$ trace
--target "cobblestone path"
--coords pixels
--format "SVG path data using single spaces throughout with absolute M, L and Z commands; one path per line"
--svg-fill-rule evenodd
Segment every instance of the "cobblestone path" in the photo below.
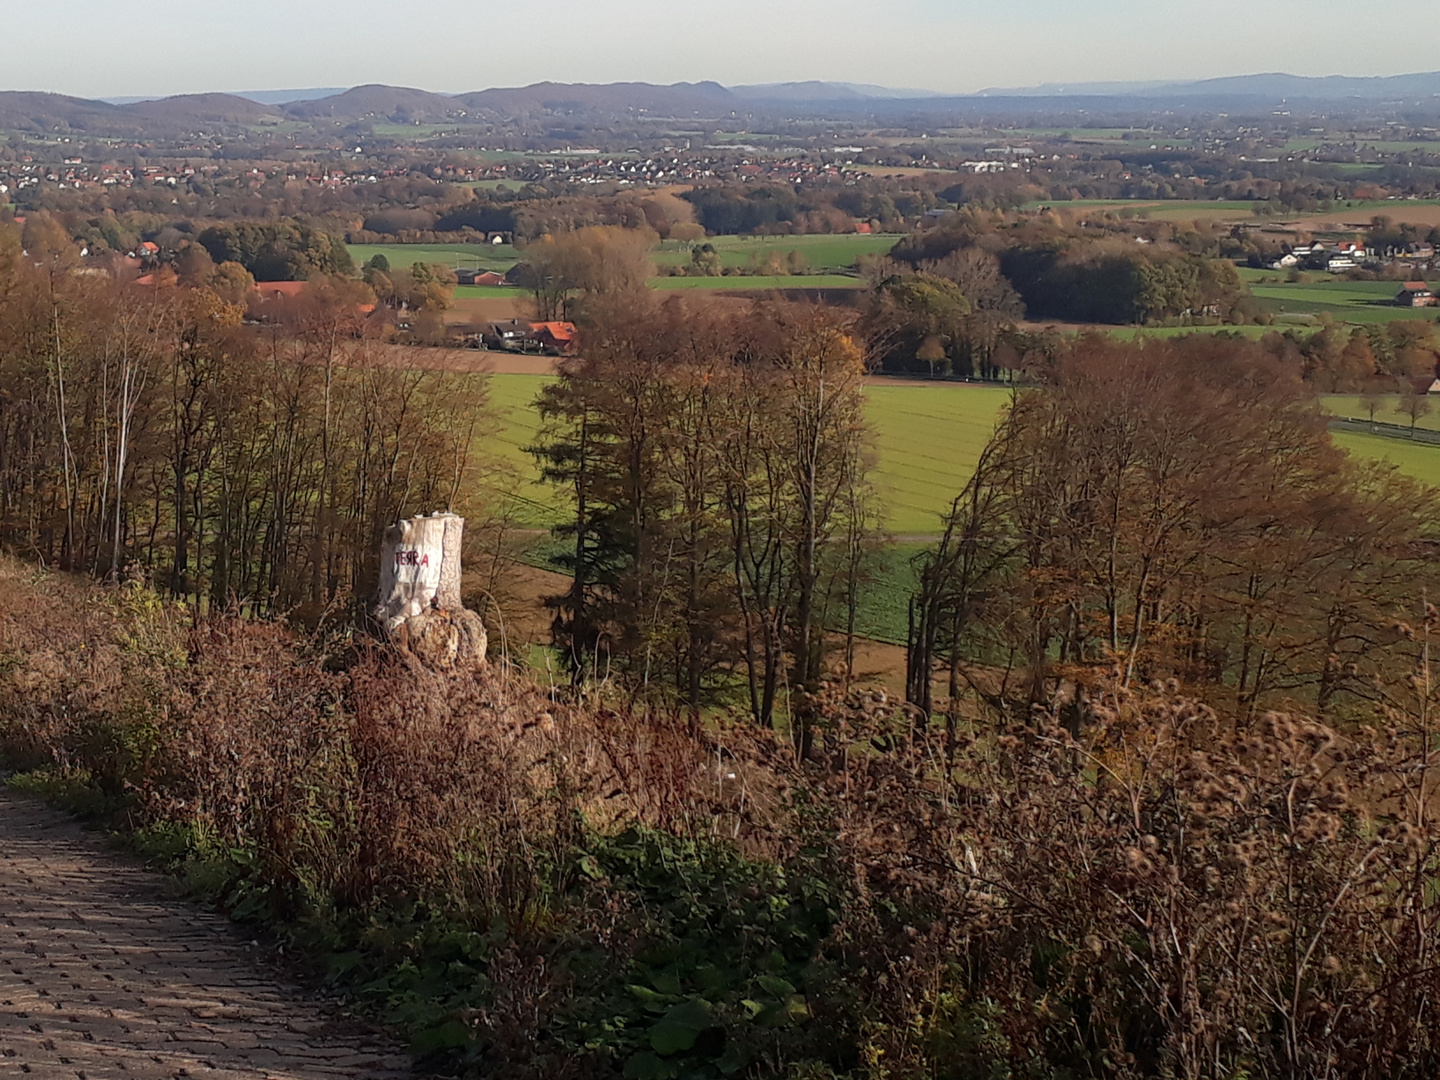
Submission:
M 166 899 L 163 879 L 112 853 L 64 816 L 0 789 L 0 1077 L 156 1080 L 175 1077 L 298 1080 L 313 1078 L 413 1078 L 408 1058 L 358 1025 L 339 1020 L 322 1005 L 262 969 L 233 926 L 224 918 Z

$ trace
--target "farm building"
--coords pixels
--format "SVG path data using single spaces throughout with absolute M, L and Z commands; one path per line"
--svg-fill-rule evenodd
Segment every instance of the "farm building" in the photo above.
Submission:
M 569 354 L 575 348 L 576 328 L 571 322 L 543 322 L 534 324 L 534 331 L 544 351 L 556 355 Z
M 1396 296 L 1394 301 L 1399 305 L 1409 307 L 1431 307 L 1437 305 L 1437 298 L 1425 282 L 1405 282 Z
M 455 271 L 457 284 L 467 286 L 475 285 L 484 286 L 493 286 L 506 284 L 504 276 L 494 271 L 462 268 Z
M 1432 375 L 1420 377 L 1410 381 L 1415 395 L 1430 396 L 1440 395 L 1440 377 Z
M 506 321 L 491 322 L 482 333 L 481 339 L 487 348 L 525 352 L 538 350 L 539 342 L 532 323 L 515 319 Z
M 256 282 L 255 291 L 263 301 L 294 299 L 304 294 L 308 284 L 303 281 L 278 281 L 274 282 Z

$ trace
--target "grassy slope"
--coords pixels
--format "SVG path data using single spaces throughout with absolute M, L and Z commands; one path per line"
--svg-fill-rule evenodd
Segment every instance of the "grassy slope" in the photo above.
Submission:
M 555 490 L 539 481 L 534 459 L 523 449 L 533 443 L 539 427 L 539 418 L 533 406 L 536 397 L 549 378 L 538 375 L 507 374 L 490 376 L 490 400 L 499 421 L 498 429 L 480 433 L 481 450 L 495 459 L 501 466 L 522 478 L 517 494 L 519 520 L 528 527 L 546 528 L 560 520 L 563 501 Z
M 393 268 L 407 267 L 416 262 L 435 263 L 449 267 L 492 269 L 503 272 L 513 266 L 519 257 L 516 249 L 510 245 L 472 244 L 349 244 L 348 249 L 356 265 L 361 266 L 377 254 L 383 254 Z
M 807 274 L 790 276 L 769 276 L 757 275 L 718 277 L 658 277 L 650 280 L 651 287 L 661 291 L 680 290 L 744 290 L 748 291 L 807 288 L 845 289 L 863 287 L 863 283 L 857 278 L 833 274 Z
M 847 234 L 839 235 L 816 234 L 789 236 L 722 236 L 710 238 L 706 241 L 714 246 L 724 266 L 745 267 L 754 260 L 762 261 L 773 253 L 784 255 L 791 251 L 799 251 L 805 258 L 810 269 L 816 271 L 849 269 L 859 255 L 886 253 L 903 237 L 897 235 L 875 234 Z M 653 256 L 657 265 L 684 265 L 690 263 L 689 243 L 664 242 Z
M 879 385 L 868 388 L 868 415 L 875 432 L 879 461 L 874 476 L 879 495 L 887 507 L 886 525 L 895 535 L 933 535 L 939 531 L 939 519 L 968 478 L 1010 394 L 1007 389 L 959 384 L 917 383 L 913 385 Z
M 1359 395 L 1334 394 L 1320 396 L 1321 408 L 1335 415 L 1366 420 L 1369 416 L 1368 406 Z M 1397 411 L 1402 399 L 1397 394 L 1383 397 L 1374 417 L 1377 422 L 1409 426 L 1409 417 Z M 1416 426 L 1423 429 L 1440 430 L 1440 411 L 1418 418 Z
M 874 385 L 867 389 L 869 418 L 875 431 L 878 459 L 873 479 L 886 508 L 885 525 L 897 541 L 878 553 L 860 607 L 858 629 L 862 636 L 895 643 L 904 639 L 907 600 L 913 587 L 912 559 L 938 531 L 940 517 L 969 476 L 1010 394 L 1005 388 L 918 382 Z M 502 422 L 499 430 L 485 433 L 486 449 L 528 481 L 520 489 L 520 517 L 526 526 L 544 529 L 561 518 L 564 496 L 535 481 L 534 461 L 522 449 L 533 441 L 539 425 L 532 402 L 547 378 L 533 375 L 492 375 L 490 395 Z M 1440 485 L 1440 447 L 1375 436 L 1339 433 L 1335 442 L 1358 456 L 1392 461 L 1404 473 Z M 1352 412 L 1353 398 L 1322 398 L 1322 405 L 1337 413 Z M 1430 417 L 1421 422 L 1440 429 L 1440 417 Z
M 1431 484 L 1440 484 L 1440 447 L 1388 437 L 1340 432 L 1332 436 L 1336 444 L 1344 448 L 1356 456 L 1389 461 L 1403 473 Z
M 1355 323 L 1380 323 L 1403 319 L 1436 319 L 1434 309 L 1413 309 L 1396 306 L 1390 303 L 1399 287 L 1397 282 L 1380 281 L 1364 282 L 1331 279 L 1301 283 L 1269 282 L 1251 284 L 1251 291 L 1266 309 L 1279 313 L 1317 315 L 1328 311 L 1336 321 Z

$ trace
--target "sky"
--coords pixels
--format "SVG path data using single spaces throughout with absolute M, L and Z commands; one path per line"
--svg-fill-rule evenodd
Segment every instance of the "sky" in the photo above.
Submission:
M 412 5 L 386 0 L 206 0 L 188 4 L 140 4 L 101 0 L 0 0 L 0 90 L 43 90 L 90 97 L 350 86 L 374 81 L 453 93 L 536 82 L 717 81 L 727 85 L 818 79 L 956 92 L 1060 82 L 1191 79 L 1274 71 L 1303 75 L 1384 75 L 1440 69 L 1440 4 L 1411 5 L 1401 19 L 1365 17 L 1368 5 L 1349 0 L 648 0 L 521 0 Z

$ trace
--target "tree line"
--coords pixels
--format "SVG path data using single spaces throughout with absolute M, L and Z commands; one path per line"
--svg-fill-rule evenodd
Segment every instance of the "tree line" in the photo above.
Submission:
M 15 229 L 0 229 L 0 542 L 13 551 L 49 564 L 103 575 L 123 573 L 132 561 L 148 569 L 174 594 L 222 606 L 239 601 L 258 611 L 284 611 L 303 604 L 313 614 L 367 595 L 375 578 L 378 537 L 401 514 L 460 504 L 476 475 L 471 440 L 485 413 L 482 380 L 405 370 L 389 363 L 343 290 L 320 289 L 286 307 L 286 321 L 261 329 L 242 325 L 243 308 L 207 286 L 126 285 L 108 276 L 76 272 L 69 244 L 22 253 Z
M 942 540 L 918 562 L 920 586 L 911 604 L 908 695 L 926 716 L 936 708 L 935 675 L 940 672 L 952 710 L 968 694 L 1008 717 L 1066 696 L 1081 710 L 1085 683 L 1113 674 L 1122 686 L 1175 678 L 1251 713 L 1276 699 L 1304 699 L 1322 715 L 1351 713 L 1378 702 L 1378 687 L 1404 675 L 1384 669 L 1401 634 L 1394 620 L 1434 595 L 1435 491 L 1384 464 L 1358 465 L 1330 442 L 1326 420 L 1294 368 L 1268 357 L 1259 345 L 1197 337 L 1129 346 L 1091 337 L 1031 368 L 1036 385 L 1018 392 L 946 518 Z
M 546 478 L 567 492 L 572 516 L 558 531 L 568 544 L 563 563 L 573 577 L 569 591 L 553 599 L 555 641 L 577 678 L 611 674 L 639 691 L 659 694 L 692 712 L 712 703 L 738 704 L 762 725 L 775 723 L 789 688 L 812 686 L 826 673 L 828 631 L 852 626 L 867 548 L 875 530 L 876 508 L 867 483 L 869 456 L 863 409 L 864 352 L 851 327 L 833 311 L 777 304 L 702 306 L 677 298 L 660 305 L 595 310 L 581 359 L 568 360 L 538 401 L 543 424 L 535 448 Z M 802 720 L 795 737 L 806 744 L 811 735 Z

